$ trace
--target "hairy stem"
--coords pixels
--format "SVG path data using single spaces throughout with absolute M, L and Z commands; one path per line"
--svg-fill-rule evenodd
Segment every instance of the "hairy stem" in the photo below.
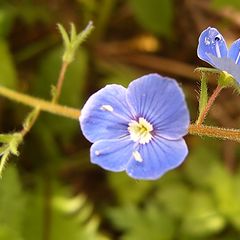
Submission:
M 76 119 L 79 117 L 80 113 L 81 112 L 77 109 L 68 107 L 54 103 L 44 100 L 38 98 L 32 97 L 28 95 L 16 92 L 0 85 L 0 95 L 1 95 L 11 100 L 27 105 L 31 107 L 38 108 L 42 111 L 50 112 L 51 113 L 69 118 Z
M 201 136 L 213 137 L 217 138 L 230 140 L 238 142 L 240 142 L 240 130 L 232 129 L 221 128 L 208 126 L 204 125 L 191 124 L 189 127 L 188 132 L 189 134 Z
M 80 110 L 53 103 L 52 102 L 33 97 L 11 90 L 0 85 L 0 95 L 1 95 L 11 100 L 27 105 L 31 107 L 37 108 L 41 111 L 45 111 L 53 114 L 65 117 L 72 119 L 78 120 L 80 114 Z M 221 139 L 226 139 L 234 141 L 240 142 L 240 130 L 232 129 L 228 129 L 196 124 L 190 124 L 188 131 L 189 134 L 194 135 L 213 137 Z
M 23 128 L 21 132 L 21 133 L 23 137 L 30 131 L 32 127 L 35 123 L 38 118 L 40 113 L 40 110 L 37 106 L 36 108 L 32 110 L 32 112 L 28 115 L 30 118 L 30 119 L 27 124 L 23 124 Z
M 56 92 L 55 96 L 53 96 L 52 102 L 54 103 L 58 102 L 58 100 L 60 96 L 61 93 L 64 80 L 66 71 L 68 67 L 69 63 L 67 62 L 63 62 L 62 65 L 59 75 L 58 82 L 57 80 Z
M 209 99 L 207 103 L 207 104 L 202 112 L 199 116 L 196 122 L 197 125 L 201 125 L 204 121 L 211 107 L 219 94 L 223 88 L 222 86 L 218 85 Z

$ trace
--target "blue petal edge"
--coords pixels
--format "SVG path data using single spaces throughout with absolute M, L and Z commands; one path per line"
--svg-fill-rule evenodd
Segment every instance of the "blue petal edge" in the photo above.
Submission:
M 183 162 L 186 157 L 188 153 L 188 149 L 184 139 L 174 140 L 173 141 L 159 138 L 157 141 L 144 145 L 140 145 L 138 151 L 142 158 L 142 162 L 137 161 L 132 157 L 128 165 L 126 170 L 128 175 L 133 178 L 138 179 L 143 179 L 154 180 L 160 177 L 168 171 L 177 167 Z
M 182 90 L 179 86 L 176 80 L 167 77 L 163 77 L 158 74 L 150 74 L 139 78 L 132 82 L 129 86 L 127 90 L 127 100 L 131 106 L 133 106 L 135 112 L 137 112 L 138 116 L 144 118 L 153 125 L 154 131 L 157 134 L 163 137 L 170 139 L 178 139 L 186 134 L 190 123 L 190 117 L 187 105 L 185 100 L 185 96 Z
M 113 171 L 116 172 L 124 171 L 131 157 L 133 152 L 134 144 L 130 139 L 126 138 L 122 139 L 104 140 L 103 140 L 95 142 L 92 146 L 90 151 L 91 155 L 91 162 L 98 165 L 107 170 Z
M 206 29 L 200 34 L 198 47 L 197 49 L 197 53 L 198 57 L 204 61 L 208 62 L 211 65 L 215 67 L 215 64 L 209 56 L 209 54 L 211 54 L 216 57 L 218 58 L 227 57 L 228 53 L 228 49 L 225 41 L 223 37 L 219 31 L 215 28 L 208 27 L 207 29 Z
M 128 134 L 127 128 L 130 121 L 132 117 L 132 114 L 129 109 L 130 109 L 126 101 L 126 89 L 119 85 L 114 84 L 112 85 L 108 85 L 94 94 L 88 99 L 83 108 L 79 119 L 81 128 L 84 135 L 90 142 L 94 142 L 103 139 L 107 139 L 118 138 L 124 136 Z

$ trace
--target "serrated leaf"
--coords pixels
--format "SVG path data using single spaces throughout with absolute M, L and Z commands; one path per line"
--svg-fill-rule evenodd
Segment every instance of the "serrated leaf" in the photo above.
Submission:
M 172 240 L 174 233 L 174 228 L 175 228 L 173 219 L 169 215 L 165 213 L 164 209 L 162 209 L 157 206 L 152 204 L 148 204 L 147 208 L 138 208 L 134 205 L 127 205 L 122 207 L 109 210 L 109 216 L 112 222 L 118 229 L 123 231 L 123 235 L 120 239 L 129 240 L 143 240 L 147 239 L 156 240 Z
M 162 1 L 156 0 L 129 0 L 129 3 L 135 16 L 137 20 L 145 29 L 150 31 L 156 34 L 166 36 L 170 36 L 172 27 L 171 26 L 173 18 L 173 11 L 172 0 L 160 0 Z

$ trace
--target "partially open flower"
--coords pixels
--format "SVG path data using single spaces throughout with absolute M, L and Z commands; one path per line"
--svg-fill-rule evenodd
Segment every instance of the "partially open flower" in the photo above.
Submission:
M 187 130 L 190 122 L 189 114 L 183 92 L 175 80 L 155 74 L 149 74 L 133 81 L 127 89 L 119 85 L 108 85 L 91 96 L 86 103 L 82 110 L 80 118 L 80 123 L 83 134 L 89 141 L 93 142 L 91 149 L 91 162 L 99 165 L 105 169 L 117 172 L 126 171 L 129 176 L 138 179 L 157 179 L 167 171 L 180 165 L 186 157 L 188 150 L 185 142 L 183 136 L 187 134 Z
M 199 38 L 199 42 L 197 50 L 198 57 L 203 60 L 207 62 L 214 67 L 229 74 L 240 84 L 240 39 L 233 42 L 229 50 L 223 37 L 216 28 L 207 27 L 201 34 Z

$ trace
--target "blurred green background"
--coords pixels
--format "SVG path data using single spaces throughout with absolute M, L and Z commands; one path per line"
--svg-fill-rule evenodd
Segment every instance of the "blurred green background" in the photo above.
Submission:
M 238 144 L 231 142 L 190 136 L 186 137 L 190 151 L 189 156 L 181 167 L 168 173 L 157 181 L 137 181 L 130 178 L 124 173 L 109 173 L 89 162 L 89 144 L 82 135 L 77 121 L 63 118 L 46 113 L 41 113 L 40 117 L 20 148 L 20 157 L 11 157 L 0 181 L 0 240 L 93 240 L 104 239 L 143 240 L 240 240 L 240 149 Z M 240 36 L 240 0 L 71 0 L 0 0 L 0 84 L 19 91 L 50 100 L 50 86 L 56 83 L 61 64 L 63 49 L 61 37 L 55 24 L 60 23 L 69 28 L 71 22 L 75 23 L 78 30 L 83 29 L 90 19 L 94 21 L 95 29 L 89 38 L 78 51 L 76 58 L 67 71 L 60 103 L 80 109 L 91 94 L 108 83 L 117 83 L 127 86 L 131 80 L 146 73 L 155 72 L 176 78 L 184 89 L 192 117 L 192 122 L 196 118 L 198 106 L 199 74 L 192 72 L 196 66 L 208 66 L 197 58 L 196 49 L 200 32 L 208 26 L 217 27 L 224 35 L 228 44 Z M 209 124 L 239 129 L 240 115 L 240 103 L 239 98 L 230 88 L 222 93 L 209 115 L 207 122 Z M 21 129 L 21 124 L 30 109 L 0 97 L 0 120 L 1 134 Z M 216 81 L 210 78 L 209 85 L 210 92 L 215 86 Z

